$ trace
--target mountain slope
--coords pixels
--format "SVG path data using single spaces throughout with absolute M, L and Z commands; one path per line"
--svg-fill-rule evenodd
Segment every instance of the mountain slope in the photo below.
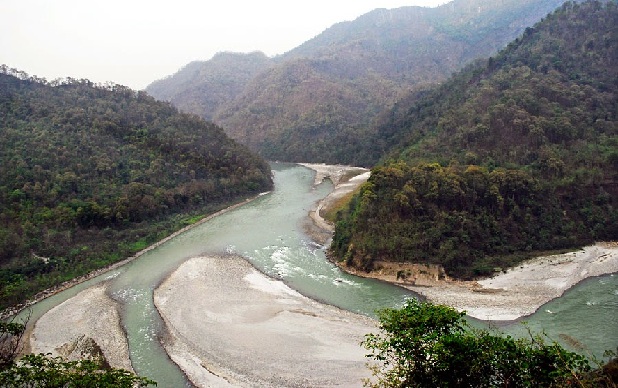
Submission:
M 196 114 L 212 122 L 219 107 L 230 102 L 239 95 L 250 80 L 259 73 L 272 65 L 272 60 L 262 53 L 258 52 L 247 54 L 231 53 L 225 52 L 216 54 L 210 61 L 196 61 L 190 63 L 173 75 L 154 82 L 147 87 L 148 93 L 161 100 L 168 101 L 182 111 Z
M 385 138 L 383 146 L 391 151 L 383 160 L 395 160 L 373 170 L 371 178 L 338 224 L 331 252 L 353 266 L 370 270 L 377 259 L 440 264 L 453 276 L 470 277 L 489 274 L 497 267 L 510 266 L 535 251 L 570 248 L 600 240 L 616 240 L 618 235 L 618 53 L 618 6 L 612 0 L 605 5 L 600 2 L 568 3 L 512 43 L 495 57 L 464 69 L 435 90 L 415 94 L 400 102 L 378 129 L 374 142 Z
M 272 185 L 269 166 L 261 159 L 227 137 L 221 129 L 195 116 L 180 113 L 169 104 L 156 101 L 144 92 L 136 92 L 121 86 L 95 86 L 87 80 L 70 80 L 52 85 L 4 67 L 0 75 L 0 233 L 0 306 L 16 302 L 38 290 L 125 257 L 182 226 L 182 218 L 212 210 L 269 189 Z
M 217 106 L 213 119 L 222 126 L 230 136 L 258 151 L 267 158 L 294 161 L 320 161 L 362 164 L 366 165 L 377 161 L 359 155 L 377 114 L 413 89 L 444 80 L 453 72 L 474 58 L 491 54 L 519 35 L 526 28 L 562 4 L 564 0 L 483 2 L 479 0 L 457 0 L 437 8 L 405 7 L 392 10 L 375 10 L 352 21 L 337 24 L 295 49 L 273 60 L 276 64 L 255 76 L 231 102 Z M 149 87 L 147 91 L 157 98 L 165 98 L 164 94 Z M 185 104 L 192 113 L 201 113 Z M 208 100 L 208 94 L 203 94 L 200 100 Z

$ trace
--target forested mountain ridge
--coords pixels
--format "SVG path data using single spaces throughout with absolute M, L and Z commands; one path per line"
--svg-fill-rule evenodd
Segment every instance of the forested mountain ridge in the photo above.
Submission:
M 372 170 L 372 176 L 337 225 L 330 253 L 356 267 L 370 270 L 376 259 L 441 264 L 451 276 L 466 278 L 490 274 L 497 267 L 507 267 L 537 251 L 577 247 L 595 241 L 618 239 L 618 35 L 618 7 L 615 1 L 603 2 L 592 1 L 580 4 L 567 3 L 525 33 L 497 55 L 468 67 L 440 86 L 430 91 L 411 95 L 385 116 L 372 143 L 382 143 L 363 154 L 379 153 L 383 149 L 390 150 L 382 165 Z
M 466 63 L 473 59 L 501 49 L 527 28 L 558 7 L 564 2 L 504 0 L 490 3 L 482 0 L 456 0 L 434 8 L 413 6 L 390 9 L 376 9 L 352 21 L 337 23 L 319 35 L 283 55 L 283 59 L 332 57 L 338 55 L 344 58 L 350 50 L 355 50 L 359 58 L 368 47 L 376 51 L 380 51 L 380 55 L 373 55 L 366 59 L 373 61 L 372 67 L 379 67 L 381 72 L 399 81 L 403 75 L 411 75 L 406 73 L 406 67 L 411 68 L 426 62 L 446 76 L 452 73 L 448 68 Z M 443 49 L 434 44 L 449 45 L 445 49 L 451 50 L 457 47 L 448 57 L 434 55 Z M 459 63 L 440 65 L 440 61 L 458 61 Z
M 210 61 L 195 61 L 188 64 L 176 73 L 165 78 L 151 83 L 147 88 L 148 93 L 161 100 L 168 101 L 182 111 L 195 114 L 208 120 L 212 121 L 220 107 L 230 102 L 241 93 L 251 79 L 264 70 L 271 66 L 274 62 L 263 53 L 257 52 L 246 54 L 223 52 L 216 54 Z
M 262 159 L 226 136 L 222 130 L 198 117 L 180 113 L 168 103 L 158 102 L 144 92 L 136 92 L 120 85 L 96 86 L 86 80 L 67 80 L 51 84 L 3 66 L 0 73 L 0 285 L 0 306 L 18 302 L 32 293 L 126 257 L 179 228 L 189 218 L 270 189 L 272 182 L 269 165 Z
M 614 97 L 618 76 L 618 68 L 614 44 L 617 31 L 611 27 L 612 18 L 595 12 L 596 20 L 572 20 L 554 15 L 551 23 L 541 23 L 533 28 L 526 29 L 525 33 L 497 55 L 470 66 L 434 90 L 411 94 L 398 102 L 391 111 L 381 117 L 375 136 L 368 143 L 381 149 L 376 151 L 364 150 L 376 156 L 388 153 L 390 158 L 449 160 L 455 157 L 459 163 L 474 163 L 478 160 L 492 159 L 496 165 L 524 165 L 570 151 L 583 139 L 595 144 L 600 140 L 605 148 L 607 139 L 599 137 L 610 123 L 616 110 Z M 582 162 L 581 155 L 586 155 L 588 163 L 600 155 L 581 149 L 562 159 L 560 163 Z M 587 21 L 593 25 L 583 25 Z
M 413 89 L 441 81 L 473 58 L 490 55 L 520 34 L 526 28 L 562 4 L 564 0 L 483 2 L 478 0 L 458 0 L 436 8 L 407 7 L 391 10 L 375 10 L 353 21 L 336 24 L 313 39 L 283 55 L 272 59 L 274 64 L 256 75 L 233 100 L 217 107 L 213 120 L 222 126 L 230 136 L 258 151 L 267 158 L 291 161 L 318 161 L 368 165 L 377 160 L 365 161 L 359 153 L 371 133 L 372 123 L 377 114 Z M 150 86 L 146 89 L 157 98 L 170 99 Z M 201 114 L 190 105 L 200 105 L 192 102 L 183 104 L 181 108 Z M 210 98 L 205 94 L 202 99 Z

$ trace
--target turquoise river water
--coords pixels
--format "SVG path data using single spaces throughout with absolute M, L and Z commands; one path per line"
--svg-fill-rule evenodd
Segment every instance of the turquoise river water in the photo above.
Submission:
M 400 306 L 415 294 L 398 287 L 376 280 L 360 278 L 344 273 L 326 259 L 323 247 L 315 244 L 302 230 L 309 210 L 333 189 L 329 181 L 313 187 L 314 171 L 297 165 L 272 163 L 276 190 L 239 208 L 223 214 L 180 235 L 124 266 L 78 285 L 33 305 L 31 323 L 52 308 L 86 288 L 102 281 L 108 281 L 111 295 L 122 304 L 122 322 L 127 334 L 132 362 L 137 373 L 157 381 L 159 387 L 176 387 L 189 386 L 181 371 L 168 359 L 159 342 L 162 324 L 153 303 L 153 289 L 186 258 L 211 253 L 232 253 L 244 256 L 258 269 L 275 278 L 279 278 L 304 295 L 360 314 L 373 315 L 376 309 Z M 575 350 L 600 358 L 606 349 L 616 350 L 618 343 L 618 275 L 608 275 L 583 282 L 567 292 L 564 296 L 545 305 L 535 314 L 526 319 L 527 325 L 533 332 L 545 331 L 550 338 L 569 346 L 576 346 Z M 500 326 L 501 331 L 514 335 L 527 335 L 526 327 L 519 322 Z M 474 325 L 486 325 L 476 321 Z

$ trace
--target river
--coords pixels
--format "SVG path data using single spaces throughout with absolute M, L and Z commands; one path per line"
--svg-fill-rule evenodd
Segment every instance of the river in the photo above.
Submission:
M 297 165 L 272 163 L 276 189 L 239 208 L 223 214 L 180 235 L 122 267 L 57 294 L 32 306 L 32 322 L 54 306 L 75 295 L 81 290 L 105 280 L 109 281 L 110 294 L 122 304 L 122 321 L 127 334 L 131 359 L 137 373 L 157 381 L 159 387 L 189 386 L 182 373 L 167 357 L 158 340 L 162 327 L 161 320 L 153 304 L 152 290 L 186 258 L 209 253 L 231 253 L 243 255 L 256 267 L 270 276 L 280 279 L 301 293 L 320 301 L 362 314 L 373 315 L 376 309 L 401 306 L 407 298 L 414 297 L 409 291 L 383 282 L 348 275 L 326 260 L 323 247 L 315 244 L 303 231 L 303 224 L 310 209 L 334 188 L 328 181 L 313 187 L 314 171 Z M 580 347 L 580 351 L 599 357 L 605 349 L 615 349 L 618 344 L 618 329 L 615 318 L 618 307 L 618 276 L 611 275 L 589 280 L 575 287 L 564 296 L 544 306 L 535 314 L 527 319 L 527 324 L 535 333 L 544 330 L 554 340 Z M 519 322 L 499 328 L 507 333 L 525 335 L 526 331 Z

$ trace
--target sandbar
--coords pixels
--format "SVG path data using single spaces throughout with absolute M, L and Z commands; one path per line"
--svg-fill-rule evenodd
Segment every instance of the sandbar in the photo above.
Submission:
M 272 279 L 261 273 L 243 258 L 234 256 L 211 256 L 188 259 L 155 290 L 154 297 L 155 304 L 170 334 L 164 344 L 167 352 L 196 386 L 286 387 L 317 386 L 362 387 L 362 379 L 370 377 L 365 350 L 360 344 L 365 334 L 376 331 L 376 322 L 369 318 L 314 301 L 291 289 L 281 281 Z
M 105 282 L 89 288 L 53 308 L 36 321 L 29 338 L 30 352 L 35 354 L 42 353 L 50 353 L 54 356 L 62 356 L 69 359 L 81 359 L 79 352 L 72 357 L 68 357 L 62 350 L 81 338 L 92 338 L 100 348 L 106 360 L 111 367 L 120 368 L 133 372 L 129 356 L 128 345 L 120 320 L 117 303 L 107 296 Z

